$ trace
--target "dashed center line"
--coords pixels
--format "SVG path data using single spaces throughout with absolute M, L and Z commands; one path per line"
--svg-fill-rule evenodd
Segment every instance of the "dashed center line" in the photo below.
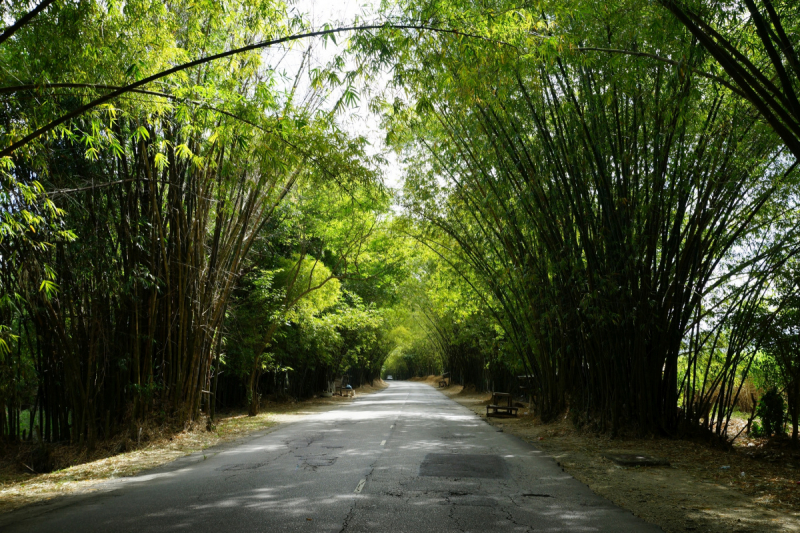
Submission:
M 361 492 L 365 485 L 366 481 L 366 479 L 361 479 L 363 480 L 360 480 L 355 490 L 353 491 L 356 493 L 361 493 Z

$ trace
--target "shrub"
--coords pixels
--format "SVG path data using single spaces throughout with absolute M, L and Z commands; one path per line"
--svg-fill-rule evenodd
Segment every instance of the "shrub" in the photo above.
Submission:
M 764 436 L 770 436 L 782 432 L 785 412 L 785 406 L 783 398 L 776 388 L 773 387 L 766 392 L 759 401 L 756 413 L 761 420 Z

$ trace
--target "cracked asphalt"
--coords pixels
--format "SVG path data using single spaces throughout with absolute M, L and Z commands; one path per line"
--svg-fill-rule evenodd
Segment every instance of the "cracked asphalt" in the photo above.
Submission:
M 0 532 L 127 532 L 136 533 L 172 531 L 213 532 L 284 532 L 304 531 L 337 532 L 501 532 L 662 531 L 599 496 L 561 470 L 554 461 L 526 442 L 497 431 L 470 411 L 425 384 L 395 381 L 389 388 L 332 411 L 320 413 L 239 444 L 204 451 L 142 475 L 106 482 L 95 492 L 61 498 L 14 512 L 0 519 Z

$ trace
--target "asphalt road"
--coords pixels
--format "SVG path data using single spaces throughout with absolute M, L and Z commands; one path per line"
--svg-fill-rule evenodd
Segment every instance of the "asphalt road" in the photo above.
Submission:
M 63 498 L 17 511 L 0 519 L 0 531 L 7 532 L 204 532 L 419 532 L 634 531 L 639 532 L 662 531 L 596 495 L 558 467 L 554 461 L 524 441 L 498 431 L 468 410 L 427 385 L 396 381 L 385 391 L 356 399 L 352 404 L 305 419 L 239 445 L 206 451 L 206 458 L 199 454 L 139 476 L 107 482 L 95 493 Z

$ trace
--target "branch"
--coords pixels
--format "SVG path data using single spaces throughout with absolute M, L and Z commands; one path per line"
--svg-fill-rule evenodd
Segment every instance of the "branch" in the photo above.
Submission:
M 0 158 L 9 156 L 17 150 L 68 121 L 121 95 L 155 81 L 190 68 L 228 57 L 251 51 L 270 47 L 275 45 L 313 37 L 337 34 L 352 31 L 361 31 L 386 28 L 402 30 L 407 29 L 413 29 L 462 36 L 484 40 L 491 40 L 483 36 L 465 33 L 458 30 L 431 27 L 422 25 L 406 24 L 370 24 L 372 25 L 351 26 L 307 32 L 256 43 L 191 61 L 157 73 L 140 80 L 119 88 L 80 107 L 41 127 L 0 151 Z
M 746 97 L 756 108 L 762 116 L 784 142 L 795 157 L 800 160 L 800 122 L 787 110 L 792 108 L 787 104 L 786 95 L 782 94 L 766 76 L 741 52 L 698 15 L 687 9 L 676 0 L 657 0 L 675 16 L 720 65 L 747 96 Z
M 104 188 L 120 184 L 132 182 L 140 180 L 141 181 L 149 181 L 149 178 L 130 178 L 127 179 L 112 181 L 84 187 L 69 189 L 59 189 L 52 191 L 46 193 L 46 196 L 56 196 L 64 194 L 70 194 L 72 193 Z
M 124 89 L 124 87 L 102 84 L 76 83 L 52 83 L 48 84 L 31 84 L 0 87 L 0 95 L 41 89 L 72 88 L 102 89 L 116 91 Z M 211 110 L 230 117 L 268 133 L 273 131 L 258 125 L 253 122 L 233 114 L 229 112 L 210 105 L 206 102 L 183 97 L 179 97 L 168 93 L 143 89 L 128 89 L 126 92 L 160 97 L 179 102 L 184 102 L 206 107 Z
M 132 89 L 127 92 L 165 98 L 174 101 L 188 103 L 200 106 L 229 117 L 269 134 L 274 132 L 273 128 L 262 126 L 252 121 L 211 105 L 204 101 L 180 97 L 168 93 L 143 89 Z M 120 90 L 120 86 L 101 84 L 75 83 L 52 83 L 50 84 L 31 84 L 0 87 L 0 95 L 40 89 L 71 88 L 78 88 Z M 318 169 L 329 176 L 333 176 L 332 172 L 314 155 L 294 144 L 279 134 L 278 139 L 315 163 Z M 76 192 L 87 189 L 55 191 L 49 194 Z M 125 181 L 111 183 L 124 183 Z
M 17 30 L 26 25 L 42 11 L 50 5 L 55 0 L 44 0 L 31 11 L 22 17 L 10 27 L 6 28 L 2 34 L 0 34 L 0 45 L 14 34 Z
M 661 62 L 669 64 L 673 66 L 680 66 L 681 62 L 653 54 L 649 53 L 618 49 L 613 49 L 594 47 L 578 47 L 577 50 L 583 52 L 593 51 L 649 58 Z M 696 69 L 691 69 L 692 72 L 696 74 L 721 84 L 730 90 L 743 98 L 747 99 L 747 95 L 743 91 L 733 84 L 721 77 Z

